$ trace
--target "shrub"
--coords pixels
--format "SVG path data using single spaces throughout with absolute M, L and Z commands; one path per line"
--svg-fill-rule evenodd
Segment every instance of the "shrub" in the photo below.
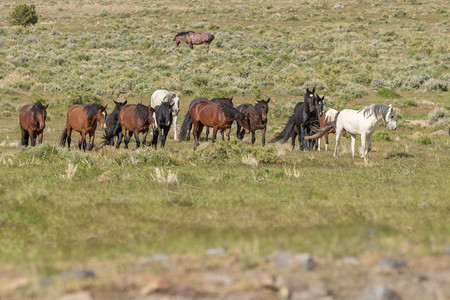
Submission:
M 448 89 L 448 82 L 444 80 L 434 79 L 428 79 L 430 80 L 426 81 L 424 85 L 427 90 L 430 91 L 447 91 Z
M 432 144 L 432 141 L 430 137 L 428 136 L 421 136 L 417 137 L 414 141 L 416 144 L 421 145 L 428 145 Z
M 440 110 L 435 110 L 429 113 L 428 116 L 428 123 L 431 125 L 439 126 L 442 125 L 446 125 L 450 123 L 450 114 L 444 111 L 439 109 Z
M 75 90 L 70 90 L 68 93 L 68 104 L 70 105 L 79 104 L 83 105 L 96 103 L 97 104 L 101 104 L 102 102 L 101 98 L 96 95 L 95 95 L 90 92 L 81 91 Z
M 417 102 L 416 102 L 413 100 L 408 100 L 404 102 L 404 105 L 407 107 L 416 107 L 418 105 Z
M 400 98 L 402 97 L 398 94 L 386 88 L 381 88 L 383 89 L 378 90 L 377 95 L 378 96 L 382 98 L 386 98 L 391 99 L 396 98 Z
M 19 4 L 13 8 L 13 9 L 9 16 L 11 25 L 19 25 L 25 27 L 36 24 L 38 20 L 38 18 L 37 14 L 35 10 L 35 5 Z

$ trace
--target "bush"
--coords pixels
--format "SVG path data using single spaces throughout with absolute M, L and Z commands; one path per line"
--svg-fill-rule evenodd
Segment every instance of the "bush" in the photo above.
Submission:
M 417 137 L 414 141 L 416 144 L 421 145 L 428 145 L 432 144 L 432 141 L 430 137 L 428 136 L 421 136 Z
M 382 98 L 386 98 L 391 99 L 396 98 L 400 98 L 402 97 L 398 94 L 386 88 L 381 88 L 383 89 L 378 90 L 377 95 L 378 96 Z
M 101 98 L 89 92 L 80 91 L 76 90 L 72 90 L 68 92 L 69 96 L 68 97 L 68 104 L 70 105 L 79 104 L 83 105 L 92 104 L 101 104 L 102 102 Z
M 19 25 L 25 27 L 36 24 L 38 20 L 38 18 L 37 14 L 35 10 L 35 5 L 19 4 L 13 8 L 13 10 L 9 16 L 11 25 Z
M 439 109 L 440 110 L 435 110 L 429 113 L 428 116 L 428 123 L 431 125 L 439 126 L 444 125 L 448 125 L 450 122 L 450 114 L 444 111 Z
M 373 138 L 374 141 L 391 141 L 390 134 L 385 131 L 381 130 L 374 133 Z

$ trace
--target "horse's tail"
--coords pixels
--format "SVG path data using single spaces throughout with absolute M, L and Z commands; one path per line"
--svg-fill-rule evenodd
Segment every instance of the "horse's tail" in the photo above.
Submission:
M 285 127 L 282 132 L 275 137 L 271 140 L 270 139 L 270 143 L 278 142 L 278 141 L 282 140 L 281 143 L 285 143 L 289 138 L 291 135 L 292 130 L 294 129 L 295 121 L 295 114 L 293 114 L 288 120 L 288 121 Z
M 65 128 L 60 138 L 60 144 L 63 148 L 64 147 L 68 136 L 67 133 L 67 128 Z
M 186 140 L 186 139 L 189 129 L 192 125 L 192 120 L 189 111 L 189 109 L 185 116 L 184 120 L 181 127 L 179 137 L 180 141 L 182 141 Z
M 323 128 L 321 129 L 313 135 L 305 137 L 306 140 L 316 139 L 321 137 L 331 130 L 336 127 L 336 125 L 337 117 L 335 120 L 329 123 Z

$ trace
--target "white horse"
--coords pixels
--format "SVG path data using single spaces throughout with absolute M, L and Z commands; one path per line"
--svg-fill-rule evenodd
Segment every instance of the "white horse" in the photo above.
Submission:
M 366 165 L 368 161 L 368 154 L 371 149 L 372 139 L 377 123 L 382 120 L 386 122 L 391 130 L 396 130 L 396 121 L 394 111 L 391 105 L 387 106 L 387 105 L 374 104 L 357 111 L 358 110 L 345 109 L 339 113 L 335 121 L 329 124 L 314 135 L 304 138 L 307 139 L 315 139 L 322 136 L 334 127 L 336 128 L 336 140 L 334 156 L 337 156 L 337 151 L 340 138 L 344 130 L 351 135 L 351 140 L 352 156 L 355 156 L 355 149 L 356 135 L 361 135 L 362 148 L 361 149 L 361 155 L 364 159 Z
M 174 132 L 174 140 L 177 140 L 177 118 L 179 110 L 179 101 L 180 103 L 179 95 L 173 92 L 172 92 L 165 90 L 157 90 L 152 94 L 151 99 L 151 107 L 155 109 L 155 107 L 161 105 L 162 102 L 168 102 L 172 105 L 173 109 L 173 120 L 172 120 Z M 153 115 L 156 121 L 156 117 L 155 112 Z

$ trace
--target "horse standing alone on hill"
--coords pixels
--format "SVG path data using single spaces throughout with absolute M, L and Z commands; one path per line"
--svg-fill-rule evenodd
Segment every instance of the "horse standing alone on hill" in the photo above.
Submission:
M 97 120 L 105 130 L 107 128 L 105 119 L 107 115 L 106 109 L 107 105 L 103 106 L 98 104 L 90 104 L 85 106 L 81 105 L 72 105 L 69 109 L 67 114 L 66 127 L 61 136 L 60 143 L 64 148 L 67 139 L 68 148 L 70 151 L 71 136 L 72 130 L 80 132 L 80 138 L 78 144 L 79 149 L 83 148 L 86 152 L 86 137 L 89 133 L 90 140 L 89 147 L 89 151 L 93 149 L 94 143 L 95 131 L 97 127 Z
M 181 42 L 185 42 L 192 50 L 194 45 L 206 44 L 209 48 L 209 44 L 213 41 L 215 37 L 213 34 L 207 33 L 196 33 L 192 31 L 189 31 L 185 32 L 181 32 L 177 34 L 174 38 L 175 43 L 177 48 L 180 43 Z
M 21 145 L 28 146 L 28 138 L 31 142 L 31 146 L 35 146 L 36 142 L 36 138 L 39 137 L 39 144 L 41 144 L 43 139 L 43 132 L 45 128 L 45 122 L 47 113 L 46 109 L 49 105 L 43 106 L 41 102 L 37 102 L 34 104 L 28 104 L 23 106 L 20 111 L 19 117 L 19 121 L 21 129 L 22 138 L 21 141 Z

